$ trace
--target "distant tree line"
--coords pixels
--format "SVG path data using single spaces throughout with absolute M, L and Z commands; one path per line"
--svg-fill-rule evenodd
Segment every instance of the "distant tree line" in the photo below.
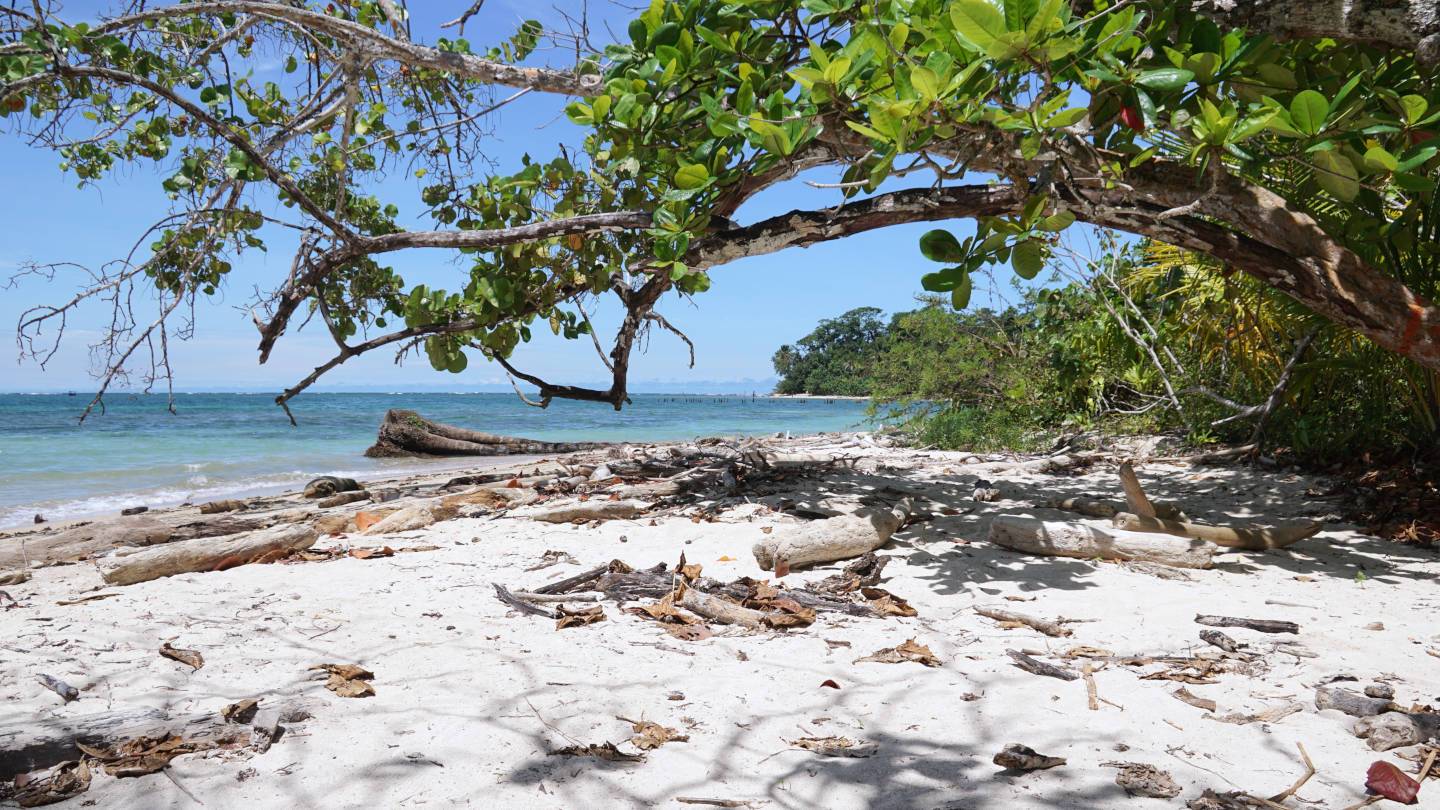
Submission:
M 918 308 L 889 316 L 869 306 L 821 322 L 812 333 L 774 353 L 778 393 L 872 396 L 875 413 L 903 426 L 924 444 L 955 448 L 1025 447 L 1058 430 L 1176 431 L 1198 444 L 1221 440 L 1264 448 L 1282 446 L 1318 460 L 1358 451 L 1434 452 L 1440 444 L 1440 374 L 1385 351 L 1216 261 L 1151 241 L 1128 246 L 1110 241 L 1073 281 L 1027 292 L 1016 306 L 1005 309 L 953 309 L 948 298 L 924 297 Z

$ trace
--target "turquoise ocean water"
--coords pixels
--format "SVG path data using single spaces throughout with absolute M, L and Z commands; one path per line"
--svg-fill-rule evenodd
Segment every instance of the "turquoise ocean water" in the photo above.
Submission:
M 763 435 L 786 431 L 796 434 L 867 428 L 864 403 L 854 401 L 785 399 L 746 396 L 634 395 L 634 402 L 619 413 L 601 404 L 557 401 L 544 410 L 525 405 L 512 394 L 395 393 L 307 393 L 291 404 L 300 426 L 292 428 L 269 394 L 177 394 L 177 414 L 168 413 L 163 395 L 113 395 L 106 400 L 106 412 L 76 423 L 87 397 L 58 394 L 0 394 L 0 527 L 29 522 L 37 512 L 52 520 L 104 514 L 132 505 L 160 506 L 274 492 L 297 487 L 317 475 L 334 474 L 363 478 L 445 467 L 474 466 L 483 460 L 368 459 L 364 456 L 388 407 L 410 408 L 433 420 L 490 432 L 549 440 L 673 440 L 715 435 Z

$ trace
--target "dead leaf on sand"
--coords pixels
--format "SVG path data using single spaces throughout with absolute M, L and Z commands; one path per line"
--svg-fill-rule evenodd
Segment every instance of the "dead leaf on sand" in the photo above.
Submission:
M 878 751 L 878 744 L 871 742 L 857 742 L 845 737 L 831 736 L 829 737 L 806 737 L 788 741 L 791 746 L 813 752 L 822 756 L 860 758 L 872 756 Z
M 1203 698 L 1192 693 L 1183 687 L 1181 687 L 1171 693 L 1173 697 L 1197 708 L 1212 712 L 1216 710 L 1217 705 L 1214 700 Z
M 710 638 L 715 634 L 706 624 L 683 625 L 669 624 L 661 624 L 662 628 L 674 638 L 684 641 L 699 641 Z
M 676 729 L 663 726 L 653 722 L 641 720 L 637 721 L 624 718 L 618 718 L 631 724 L 634 735 L 629 742 L 637 748 L 643 750 L 653 750 L 669 742 L 689 742 L 689 736 L 680 732 Z
M 162 644 L 158 651 L 161 656 L 177 661 L 191 667 L 193 671 L 204 667 L 204 658 L 200 652 L 193 650 L 175 648 L 167 642 Z
M 131 777 L 155 773 L 165 768 L 173 758 L 180 755 L 213 749 L 218 745 L 213 741 L 192 741 L 175 734 L 168 734 L 162 737 L 138 737 L 121 743 L 113 748 L 97 746 L 93 747 L 77 742 L 76 746 L 84 753 L 101 762 L 106 773 L 118 777 Z
M 568 746 L 551 752 L 549 756 L 591 757 L 614 762 L 640 762 L 645 760 L 644 754 L 631 754 L 618 750 L 613 743 L 606 742 L 597 744 Z
M 1144 763 L 1128 762 L 1105 762 L 1102 767 L 1112 767 L 1121 769 L 1114 781 L 1129 794 L 1154 798 L 1173 798 L 1179 795 L 1182 790 L 1169 773 Z
M 395 550 L 388 546 L 377 548 L 361 548 L 351 549 L 349 553 L 350 557 L 361 560 L 374 558 L 394 556 Z
M 587 625 L 602 621 L 606 618 L 603 607 L 597 604 L 592 606 L 580 608 L 572 608 L 562 605 L 556 607 L 559 615 L 556 626 L 557 630 L 572 627 Z
M 246 699 L 223 707 L 220 713 L 223 720 L 234 723 L 246 723 L 252 718 L 259 703 L 258 699 Z
M 373 673 L 357 665 L 349 664 L 322 664 L 310 668 L 314 670 L 323 671 L 329 674 L 325 687 L 339 696 L 353 698 L 372 696 L 376 694 L 374 687 L 368 681 L 375 677 Z
M 862 596 L 866 599 L 871 609 L 881 616 L 890 616 L 913 617 L 918 615 L 915 609 L 905 600 L 883 589 L 874 587 L 862 587 L 861 592 Z
M 993 763 L 1004 768 L 1015 770 L 1041 770 L 1066 765 L 1066 758 L 1043 755 L 1026 746 L 1018 744 L 1009 744 L 1000 752 L 993 757 Z
M 895 663 L 916 662 L 928 667 L 941 667 L 941 662 L 927 646 L 919 644 L 916 640 L 912 638 L 901 644 L 891 648 L 880 649 L 871 655 L 856 659 L 855 663 L 866 662 Z
M 46 775 L 36 778 L 27 778 L 23 774 L 15 778 L 15 792 L 11 795 L 20 807 L 39 807 L 64 801 L 87 791 L 91 781 L 91 774 L 88 763 L 83 760 L 63 762 L 53 768 Z

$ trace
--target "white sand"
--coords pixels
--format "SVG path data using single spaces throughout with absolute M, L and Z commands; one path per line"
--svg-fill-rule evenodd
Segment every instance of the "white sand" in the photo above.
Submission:
M 1114 564 L 1021 556 L 984 543 L 988 518 L 1002 512 L 1038 514 L 1029 501 L 1088 492 L 1119 497 L 1112 465 L 1098 465 L 1080 476 L 986 474 L 1006 495 L 1000 503 L 971 503 L 963 454 L 849 447 L 902 480 L 942 482 L 943 500 L 973 512 L 914 524 L 885 546 L 885 588 L 911 601 L 918 618 L 861 619 L 824 614 L 809 628 L 685 643 L 606 601 L 604 623 L 557 631 L 550 619 L 515 615 L 494 598 L 490 582 L 530 588 L 618 557 L 639 568 L 685 556 L 715 578 L 764 577 L 748 551 L 764 527 L 796 521 L 756 503 L 728 507 L 715 522 L 692 522 L 688 514 L 575 528 L 506 517 L 451 520 L 423 531 L 350 541 L 362 546 L 436 544 L 442 549 L 379 559 L 260 565 L 105 589 L 119 597 L 70 606 L 55 605 L 101 585 L 91 564 L 39 569 L 30 583 L 2 588 L 22 604 L 0 612 L 0 745 L 34 721 L 136 706 L 206 712 L 240 699 L 297 688 L 324 701 L 316 716 L 255 757 L 182 756 L 164 773 L 123 780 L 97 774 L 89 792 L 61 807 L 92 801 L 102 808 L 285 808 L 504 807 L 565 808 L 678 807 L 677 795 L 748 800 L 773 808 L 1080 808 L 1181 805 L 1207 788 L 1273 795 L 1303 772 L 1295 745 L 1303 742 L 1319 771 L 1298 796 L 1337 809 L 1364 798 L 1365 769 L 1377 759 L 1413 766 L 1350 735 L 1351 718 L 1313 708 L 1314 685 L 1339 672 L 1391 683 L 1400 702 L 1440 703 L 1440 613 L 1437 554 L 1383 542 L 1338 524 L 1284 552 L 1225 554 L 1215 570 L 1192 572 L 1193 582 L 1164 580 Z M 1096 673 L 1100 709 L 1087 710 L 1086 685 L 1030 675 L 1009 665 L 1005 649 L 1056 650 L 1084 644 L 1123 654 L 1182 654 L 1201 648 L 1197 612 L 1294 620 L 1302 626 L 1297 637 L 1225 630 L 1260 652 L 1287 639 L 1314 657 L 1268 652 L 1263 676 L 1229 673 L 1189 691 L 1218 702 L 1220 714 L 1302 702 L 1306 710 L 1269 725 L 1219 723 L 1170 695 L 1179 684 L 1137 676 L 1161 668 L 1109 665 Z M 1152 498 L 1182 502 L 1195 519 L 1324 514 L 1328 501 L 1303 493 L 1316 482 L 1303 476 L 1149 463 L 1139 469 Z M 630 728 L 616 716 L 655 721 L 690 734 L 632 764 L 546 755 L 572 742 L 629 744 Z M 1171 773 L 1185 791 L 1173 801 L 1126 797 L 1103 762 L 1146 762 Z M 355 662 L 375 670 L 376 698 L 344 700 L 325 691 L 306 669 L 323 662 Z M 975 605 L 1081 620 L 1068 640 L 1000 626 L 970 610 Z M 990 758 L 1011 741 L 1069 760 L 1064 767 L 1019 776 L 1001 771 Z M 793 738 L 831 734 L 879 744 L 875 757 L 827 759 L 787 745 Z M 913 637 L 938 654 L 942 668 L 852 661 Z M 162 642 L 203 652 L 207 664 L 197 673 L 154 652 Z M 66 705 L 35 681 L 43 672 L 82 688 L 82 699 Z M 570 553 L 579 563 L 525 572 L 551 549 Z M 833 573 L 839 564 L 789 575 L 789 585 Z M 834 491 L 874 482 L 874 478 L 836 476 Z M 1440 783 L 1431 780 L 1420 800 L 1440 807 Z

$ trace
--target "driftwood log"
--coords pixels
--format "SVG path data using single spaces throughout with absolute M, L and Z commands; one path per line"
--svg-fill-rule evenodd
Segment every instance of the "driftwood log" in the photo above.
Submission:
M 1234 627 L 1248 629 L 1259 632 L 1277 634 L 1299 634 L 1299 624 L 1290 621 L 1197 614 L 1194 620 L 1196 623 L 1212 627 Z
M 458 456 L 541 455 L 604 448 L 612 445 L 605 442 L 549 442 L 490 434 L 431 421 L 410 410 L 390 409 L 385 415 L 375 444 L 365 451 L 365 455 L 371 457 L 422 456 Z
M 75 743 L 108 747 L 139 737 L 162 737 L 171 732 L 186 739 L 224 745 L 249 743 L 253 722 L 273 709 L 282 723 L 297 723 L 309 718 L 321 702 L 309 697 L 288 696 L 261 699 L 255 718 L 235 717 L 230 722 L 222 717 L 218 706 L 212 711 L 173 716 L 154 708 L 127 709 L 60 718 L 30 719 L 23 723 L 0 724 L 0 780 L 8 780 L 19 774 L 53 766 L 81 755 Z
M 246 564 L 267 553 L 309 548 L 316 540 L 317 534 L 310 525 L 284 525 L 261 531 L 220 537 L 191 540 L 126 553 L 120 552 L 97 562 L 102 576 L 107 585 L 127 585 L 184 573 L 217 570 Z
M 1206 541 L 1225 547 L 1244 550 L 1262 550 L 1283 548 L 1313 535 L 1320 531 L 1322 524 L 1312 521 L 1300 525 L 1266 528 L 1236 527 L 1220 526 L 1170 520 L 1122 512 L 1115 515 L 1112 520 L 1114 527 L 1128 531 L 1158 533 Z
M 17 567 L 24 564 L 27 557 L 31 565 L 42 566 L 85 559 L 113 548 L 147 546 L 204 537 L 218 536 L 258 530 L 274 524 L 280 516 L 258 517 L 243 517 L 231 513 L 173 525 L 155 517 L 145 516 L 107 520 L 81 525 L 52 534 L 27 534 L 11 538 L 0 544 L 0 568 Z
M 991 522 L 988 539 L 994 544 L 1013 550 L 1032 554 L 1090 559 L 1129 560 L 1151 562 L 1181 568 L 1210 568 L 1217 546 L 1209 542 L 1179 539 L 1100 527 L 1080 523 L 1044 520 L 1014 515 L 1000 515 Z
M 882 507 L 865 509 L 854 514 L 838 516 L 794 526 L 780 526 L 752 547 L 752 551 L 762 570 L 773 570 L 781 564 L 794 567 L 857 557 L 882 547 L 908 518 L 913 507 L 907 498 L 893 508 Z
M 594 499 L 586 501 L 575 501 L 540 508 L 522 513 L 511 513 L 518 517 L 527 517 L 534 520 L 552 523 L 565 523 L 581 521 L 625 519 L 632 519 L 642 514 L 651 507 L 651 503 L 635 500 L 617 500 Z

